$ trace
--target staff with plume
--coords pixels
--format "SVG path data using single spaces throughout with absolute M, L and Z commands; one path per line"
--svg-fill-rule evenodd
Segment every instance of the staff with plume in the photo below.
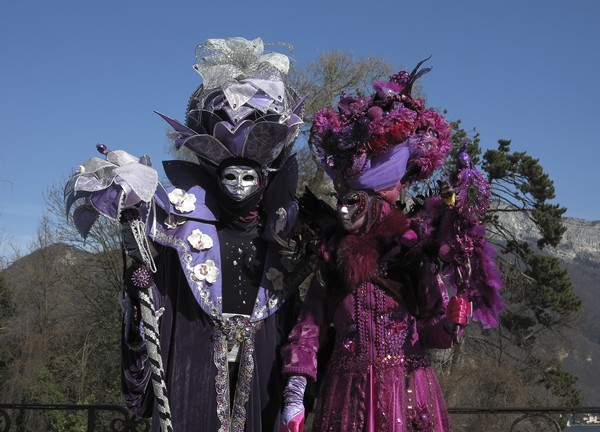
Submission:
M 158 320 L 160 311 L 156 310 L 152 296 L 153 284 L 152 274 L 156 269 L 146 235 L 146 226 L 153 216 L 154 199 L 168 200 L 166 192 L 158 180 L 158 174 L 151 164 L 149 157 L 145 155 L 138 158 L 122 150 L 110 151 L 104 144 L 97 144 L 97 150 L 107 158 L 93 157 L 85 162 L 66 184 L 64 194 L 67 216 L 73 206 L 72 219 L 77 230 L 85 240 L 99 215 L 122 224 L 123 252 L 135 262 L 126 270 L 125 283 L 130 299 L 138 299 L 146 349 L 151 368 L 151 378 L 160 413 L 160 424 L 162 432 L 173 432 L 171 415 L 165 380 L 160 345 Z M 137 316 L 137 308 L 126 307 L 126 316 L 133 310 Z M 139 317 L 134 316 L 134 320 L 139 321 Z

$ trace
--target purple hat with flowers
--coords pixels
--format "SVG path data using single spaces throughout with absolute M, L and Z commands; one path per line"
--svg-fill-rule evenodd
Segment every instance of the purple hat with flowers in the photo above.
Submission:
M 406 185 L 429 176 L 442 165 L 451 148 L 451 126 L 439 113 L 425 108 L 422 100 L 411 97 L 412 86 L 419 77 L 430 71 L 431 67 L 419 69 L 427 59 L 418 64 L 411 73 L 403 71 L 391 76 L 388 81 L 375 82 L 373 95 L 365 97 L 341 95 L 337 110 L 331 109 L 320 110 L 314 115 L 309 142 L 313 154 L 333 181 L 336 189 L 340 192 L 348 190 L 365 190 L 382 191 L 400 184 Z

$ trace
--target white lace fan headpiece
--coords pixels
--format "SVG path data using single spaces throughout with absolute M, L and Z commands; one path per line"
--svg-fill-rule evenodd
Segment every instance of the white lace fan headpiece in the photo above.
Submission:
M 281 77 L 288 74 L 290 63 L 288 56 L 280 53 L 272 52 L 264 54 L 264 44 L 261 38 L 250 40 L 238 37 L 223 39 L 209 39 L 196 47 L 196 63 L 193 68 L 202 76 L 205 93 L 218 87 L 222 89 L 230 105 L 234 109 L 241 107 L 251 99 L 257 91 L 262 90 L 276 101 L 282 101 L 285 94 L 285 87 Z

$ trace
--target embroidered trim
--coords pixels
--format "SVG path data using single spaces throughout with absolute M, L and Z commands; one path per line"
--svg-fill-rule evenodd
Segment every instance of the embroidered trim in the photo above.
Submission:
M 333 373 L 363 373 L 371 364 L 376 370 L 380 368 L 387 369 L 405 369 L 407 373 L 411 373 L 415 370 L 421 368 L 431 366 L 431 360 L 428 354 L 414 354 L 395 356 L 388 355 L 384 357 L 378 357 L 369 359 L 344 355 L 338 355 L 334 352 L 333 356 L 328 368 L 328 372 Z
M 254 306 L 254 310 L 252 316 L 253 319 L 263 319 L 265 314 L 268 310 L 272 310 L 276 308 L 286 300 L 288 296 L 288 290 L 286 289 L 284 283 L 284 288 L 280 290 L 272 289 L 274 290 L 265 290 L 265 295 L 269 296 L 268 300 L 265 303 L 262 307 L 258 307 L 260 303 L 258 296 Z
M 193 274 L 194 265 L 192 267 L 193 258 L 189 250 L 187 241 L 173 236 L 168 235 L 159 231 L 153 236 L 157 239 L 169 244 L 177 250 L 182 252 L 182 261 L 189 275 Z M 210 292 L 205 281 L 197 281 L 187 276 L 188 283 L 194 283 L 202 301 L 206 305 L 202 309 L 215 319 L 220 319 L 220 308 L 210 300 Z
M 150 270 L 154 273 L 156 272 L 156 267 L 150 248 L 147 235 L 146 237 L 146 227 L 145 223 L 140 220 L 132 220 L 130 223 L 131 231 L 136 241 L 143 263 L 147 265 Z
M 214 343 L 214 360 L 217 370 L 215 381 L 217 396 L 217 414 L 221 424 L 220 432 L 243 432 L 246 419 L 246 406 L 251 391 L 254 368 L 255 335 L 262 326 L 262 321 L 254 322 L 247 316 L 236 315 L 228 319 L 216 322 L 213 337 Z M 227 362 L 227 348 L 228 342 L 236 342 L 241 344 L 241 359 L 233 405 L 233 410 L 230 406 L 229 379 L 229 370 Z
M 234 405 L 232 415 L 232 432 L 244 432 L 244 426 L 246 419 L 246 406 L 250 395 L 254 369 L 254 352 L 255 348 L 254 339 L 254 334 L 252 338 L 247 339 L 242 348 L 242 354 L 240 367 L 234 400 Z
M 218 432 L 230 432 L 231 423 L 230 422 L 230 402 L 229 382 L 227 358 L 227 341 L 225 336 L 216 327 L 213 336 L 214 361 L 217 371 L 215 378 L 215 385 L 217 409 L 217 415 L 221 424 Z

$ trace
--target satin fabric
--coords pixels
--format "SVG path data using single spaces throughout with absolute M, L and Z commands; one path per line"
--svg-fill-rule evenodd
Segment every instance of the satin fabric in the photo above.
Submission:
M 452 335 L 446 330 L 444 310 L 447 300 L 444 296 L 443 287 L 438 279 L 434 279 L 435 286 L 428 291 L 434 298 L 428 304 L 436 306 L 421 318 L 412 317 L 402 304 L 372 283 L 366 283 L 354 288 L 339 302 L 334 304 L 326 296 L 324 288 L 314 281 L 310 289 L 298 321 L 291 333 L 284 349 L 284 373 L 290 375 L 303 375 L 321 382 L 313 430 L 322 431 L 407 432 L 412 431 L 445 432 L 451 430 L 444 397 L 426 351 L 427 348 L 449 348 L 452 344 Z M 319 349 L 326 346 L 330 327 L 334 333 L 333 349 L 324 373 L 318 375 L 318 359 Z

